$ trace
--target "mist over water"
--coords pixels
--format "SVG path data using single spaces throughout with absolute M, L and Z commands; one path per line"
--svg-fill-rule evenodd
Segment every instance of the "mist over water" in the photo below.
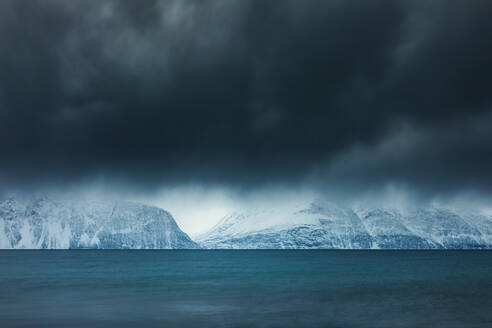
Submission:
M 492 321 L 492 253 L 487 251 L 201 251 L 0 251 L 0 321 L 4 327 L 250 327 L 488 327 Z

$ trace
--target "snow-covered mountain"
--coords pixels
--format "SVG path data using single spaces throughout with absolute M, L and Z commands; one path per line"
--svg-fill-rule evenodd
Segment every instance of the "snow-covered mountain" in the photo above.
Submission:
M 304 206 L 288 209 L 257 210 L 231 214 L 225 217 L 207 233 L 198 236 L 196 240 L 204 248 L 274 249 L 311 249 L 470 249 L 492 248 L 492 217 L 467 213 L 463 215 L 449 209 L 433 208 L 422 208 L 402 211 L 394 209 L 378 208 L 359 209 L 343 208 L 327 202 L 316 201 Z
M 195 248 L 199 247 L 177 225 L 170 213 L 156 207 L 143 205 L 138 203 L 88 200 L 52 199 L 46 196 L 25 198 L 13 197 L 0 200 L 0 249 L 22 248 L 27 249 L 70 249 L 87 248 L 110 249 L 162 249 Z
M 204 248 L 275 249 L 311 249 L 471 249 L 492 248 L 492 216 L 439 208 L 423 208 L 402 210 L 383 208 L 345 208 L 326 202 L 316 201 L 305 205 L 238 212 L 226 216 L 208 232 L 197 237 L 196 241 Z M 0 249 L 22 248 L 27 249 L 68 249 L 87 248 L 110 249 L 187 249 L 198 248 L 198 244 L 193 241 L 178 227 L 171 214 L 159 208 L 136 203 L 77 199 L 43 197 L 26 198 L 12 197 L 0 200 Z

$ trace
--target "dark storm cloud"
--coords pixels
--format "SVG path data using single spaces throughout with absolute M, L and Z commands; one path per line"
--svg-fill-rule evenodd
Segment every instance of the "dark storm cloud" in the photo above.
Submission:
M 488 1 L 434 1 L 430 2 L 368 1 L 106 1 L 88 2 L 3 1 L 0 5 L 0 175 L 5 185 L 49 181 L 77 181 L 95 176 L 126 180 L 137 185 L 154 186 L 192 181 L 251 186 L 266 183 L 299 181 L 310 175 L 320 184 L 339 184 L 356 182 L 360 186 L 394 182 L 436 190 L 451 187 L 488 188 L 492 183 L 488 169 L 492 164 L 492 132 L 483 122 L 490 122 L 492 73 L 492 4 Z M 399 126 L 406 126 L 411 133 L 397 132 Z M 398 139 L 415 146 L 402 147 Z

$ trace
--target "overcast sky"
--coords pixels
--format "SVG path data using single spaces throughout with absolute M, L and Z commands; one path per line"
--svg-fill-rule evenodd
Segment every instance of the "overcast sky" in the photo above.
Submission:
M 492 2 L 487 0 L 379 1 L 123 1 L 0 1 L 0 186 L 2 192 L 14 190 L 100 188 L 176 209 L 188 218 L 180 221 L 197 231 L 244 199 L 258 199 L 284 193 L 290 198 L 298 194 L 348 199 L 374 198 L 403 193 L 419 200 L 454 200 L 460 197 L 488 202 L 492 193 Z M 200 211 L 208 213 L 208 219 L 197 218 Z

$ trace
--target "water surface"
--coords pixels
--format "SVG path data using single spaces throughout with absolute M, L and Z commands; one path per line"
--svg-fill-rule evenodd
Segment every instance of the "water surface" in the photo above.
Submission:
M 0 327 L 492 327 L 492 251 L 222 251 L 82 251 L 0 251 Z

